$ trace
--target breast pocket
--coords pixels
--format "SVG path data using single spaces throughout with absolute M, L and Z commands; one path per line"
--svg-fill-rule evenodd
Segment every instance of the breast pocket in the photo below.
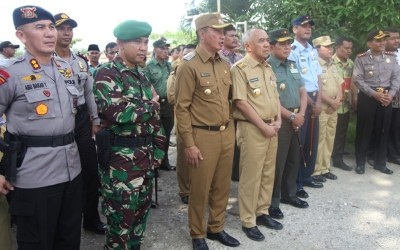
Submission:
M 213 99 L 217 93 L 218 90 L 214 81 L 214 79 L 207 77 L 209 78 L 201 78 L 199 84 L 199 86 L 197 90 L 198 94 L 201 98 L 206 100 L 211 99 Z
M 69 94 L 70 105 L 72 113 L 75 114 L 77 113 L 78 99 L 78 98 L 80 94 L 76 87 L 72 85 L 66 86 L 67 89 Z
M 28 109 L 28 119 L 32 120 L 50 118 L 54 118 L 55 116 L 54 107 L 53 92 L 49 89 L 42 89 L 38 90 L 35 90 L 27 92 L 24 93 L 27 101 L 28 103 L 27 107 Z
M 366 79 L 374 77 L 377 73 L 373 65 L 365 65 L 365 73 L 364 71 L 365 78 L 368 78 Z
M 248 88 L 250 95 L 256 98 L 260 96 L 261 96 L 261 81 L 259 79 L 251 78 L 252 79 L 248 79 Z

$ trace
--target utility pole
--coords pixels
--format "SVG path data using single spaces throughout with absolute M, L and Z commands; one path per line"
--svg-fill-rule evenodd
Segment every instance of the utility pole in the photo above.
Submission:
M 221 13 L 221 7 L 220 0 L 217 0 L 217 12 Z

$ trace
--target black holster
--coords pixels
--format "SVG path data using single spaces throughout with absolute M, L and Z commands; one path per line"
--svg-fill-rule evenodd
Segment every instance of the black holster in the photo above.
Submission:
M 16 176 L 17 168 L 21 166 L 26 152 L 26 148 L 23 148 L 21 142 L 17 140 L 12 140 L 11 135 L 7 131 L 4 135 L 4 141 L 1 142 L 1 150 L 4 154 L 0 164 L 1 173 L 5 176 L 7 180 L 14 181 L 16 180 Z
M 96 143 L 97 147 L 97 154 L 98 162 L 100 166 L 103 170 L 108 170 L 109 168 L 109 164 L 111 153 L 111 142 L 112 132 L 107 129 L 103 129 L 96 133 L 95 138 Z

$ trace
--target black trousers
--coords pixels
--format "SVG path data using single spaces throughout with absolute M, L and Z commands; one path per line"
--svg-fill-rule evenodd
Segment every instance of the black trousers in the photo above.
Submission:
M 367 153 L 370 143 L 372 133 L 375 136 L 372 152 L 374 152 L 374 161 L 376 167 L 382 167 L 386 165 L 387 148 L 389 131 L 391 120 L 392 109 L 391 105 L 385 107 L 381 105 L 381 103 L 361 92 L 358 95 L 357 112 L 356 135 L 355 147 L 356 161 L 357 166 L 365 166 Z
M 400 159 L 400 108 L 392 108 L 392 112 L 391 123 L 389 132 L 388 153 L 388 158 L 393 159 Z
M 98 164 L 95 143 L 92 137 L 92 127 L 87 110 L 84 109 L 77 112 L 75 120 L 75 139 L 77 144 L 81 162 L 83 183 L 82 203 L 83 213 L 83 225 L 86 226 L 97 225 L 100 221 L 98 208 L 99 198 L 99 190 L 100 184 L 98 170 Z
M 315 169 L 316 160 L 317 156 L 319 137 L 319 117 L 313 117 L 312 112 L 312 107 L 307 105 L 305 116 L 305 120 L 303 125 L 300 129 L 300 133 L 301 145 L 303 145 L 303 152 L 304 154 L 300 156 L 299 168 L 298 172 L 297 183 L 298 189 L 302 188 L 304 182 L 311 180 L 311 176 Z M 308 94 L 313 101 L 317 101 L 316 100 L 317 95 L 314 96 L 309 93 Z M 303 165 L 305 161 L 306 166 Z
M 76 250 L 80 248 L 81 226 L 82 213 L 81 208 L 82 182 L 81 175 L 78 175 L 74 180 L 46 187 L 29 189 L 15 188 L 10 206 L 10 212 L 17 224 L 17 241 L 19 250 Z
M 240 155 L 240 151 L 237 145 L 236 136 L 235 139 L 234 152 L 232 168 L 232 173 L 231 180 L 234 181 L 239 181 L 239 169 Z M 235 135 L 236 133 L 237 122 L 235 119 L 234 123 L 235 129 Z
M 174 115 L 173 106 L 171 105 L 166 101 L 161 101 L 160 104 L 161 123 L 165 131 L 166 137 L 166 142 L 164 160 L 163 158 L 162 166 L 167 166 L 169 165 L 169 161 L 168 154 L 171 132 L 174 126 Z M 161 99 L 166 100 L 166 98 Z
M 299 134 L 294 132 L 291 122 L 283 119 L 282 121 L 282 125 L 278 133 L 278 145 L 276 162 L 275 177 L 271 205 L 271 207 L 279 207 L 280 201 L 281 198 L 288 201 L 296 199 L 296 195 L 297 189 L 296 180 L 298 173 L 298 165 L 300 154 L 299 139 Z
M 334 140 L 334 144 L 333 148 L 332 155 L 333 162 L 339 163 L 343 162 L 343 155 L 345 147 L 347 133 L 349 121 L 350 121 L 350 112 L 346 112 L 348 113 L 338 114 L 338 118 L 337 122 L 335 139 Z

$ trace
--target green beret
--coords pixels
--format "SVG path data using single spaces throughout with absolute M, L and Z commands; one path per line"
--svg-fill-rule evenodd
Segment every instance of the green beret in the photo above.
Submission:
M 114 29 L 113 33 L 116 38 L 120 40 L 133 40 L 142 37 L 147 37 L 151 34 L 152 28 L 147 22 L 143 22 L 134 20 L 128 20 L 121 23 Z

